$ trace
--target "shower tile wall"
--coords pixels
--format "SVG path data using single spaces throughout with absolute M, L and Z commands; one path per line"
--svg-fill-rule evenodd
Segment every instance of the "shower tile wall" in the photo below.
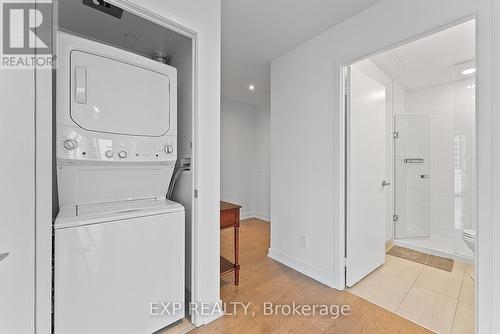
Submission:
M 430 199 L 431 235 L 460 239 L 462 228 L 473 228 L 473 188 L 474 134 L 474 120 L 473 81 L 470 79 L 410 92 L 401 91 L 395 94 L 394 109 L 395 114 L 427 115 L 430 120 L 430 141 L 431 145 L 430 158 Z M 456 249 L 457 253 L 462 253 L 460 249 Z
M 408 94 L 408 101 L 407 110 L 409 114 L 428 115 L 430 119 L 430 200 L 431 234 L 436 235 L 449 237 L 453 236 L 454 230 L 453 224 L 454 218 L 454 198 L 453 194 L 454 190 L 453 173 L 454 160 L 453 151 L 453 129 L 454 125 L 453 100 L 453 85 L 450 84 L 412 92 Z

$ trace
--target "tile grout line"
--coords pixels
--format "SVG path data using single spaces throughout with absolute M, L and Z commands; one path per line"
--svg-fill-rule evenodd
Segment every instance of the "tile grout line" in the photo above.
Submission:
M 421 286 L 417 284 L 416 285 L 427 290 L 429 290 L 442 296 L 456 300 L 460 300 L 460 294 L 465 277 L 466 271 L 464 271 L 464 275 L 461 280 L 458 296 L 456 297 L 451 296 L 441 291 L 439 291 L 433 287 Z M 429 268 L 432 270 L 439 270 L 441 269 L 430 266 L 424 264 L 424 268 Z M 451 274 L 453 274 L 453 272 L 448 272 Z
M 454 327 L 460 301 L 460 298 L 464 284 L 465 278 L 467 274 L 467 267 L 462 274 L 459 292 L 457 298 L 451 297 L 438 291 L 434 291 L 433 289 L 426 289 L 438 294 L 456 301 L 455 309 L 454 311 L 450 329 L 448 334 L 452 332 Z M 406 319 L 418 324 L 425 328 L 429 328 L 422 324 L 414 321 L 400 314 L 399 312 L 402 305 L 407 298 L 410 292 L 417 284 L 418 287 L 417 281 L 422 275 L 424 271 L 427 267 L 433 268 L 422 263 L 422 268 L 415 279 L 396 309 L 396 310 L 392 312 Z M 452 272 L 449 273 L 452 274 Z
M 396 309 L 396 314 L 399 310 L 399 309 L 407 297 L 412 288 L 414 287 L 416 282 L 422 273 L 425 267 L 425 265 L 422 265 L 422 267 L 419 273 L 410 287 Z
M 394 313 L 410 321 L 411 321 L 420 326 L 431 331 L 434 331 L 419 321 L 418 322 L 410 319 L 405 316 L 404 316 L 399 313 L 398 314 L 399 309 L 407 297 L 412 288 L 415 286 L 418 279 L 424 271 L 425 267 L 430 267 L 422 263 L 422 268 L 420 272 L 417 276 L 415 280 L 410 288 L 407 292 L 405 296 L 400 304 Z
M 460 289 L 456 306 L 454 314 L 451 328 L 450 333 L 452 332 L 454 327 L 457 313 L 459 304 L 460 303 L 460 299 L 462 292 L 464 282 L 466 273 L 467 273 L 467 266 L 464 271 L 464 273 L 462 277 L 462 280 Z
M 420 325 L 421 326 L 430 329 L 424 325 L 420 323 L 410 319 L 400 314 L 399 312 L 402 305 L 407 298 L 411 290 L 416 286 L 418 286 L 417 282 L 419 278 L 423 275 L 424 270 L 427 268 L 434 268 L 424 264 L 421 264 L 422 266 L 418 274 L 405 294 L 401 301 L 393 312 L 388 308 L 385 309 L 408 320 Z M 435 291 L 432 289 L 421 287 L 423 288 L 437 294 L 451 299 L 456 301 L 455 309 L 454 312 L 451 324 L 450 332 L 452 331 L 455 323 L 456 316 L 458 309 L 458 305 L 460 301 L 460 297 L 464 282 L 466 273 L 467 275 L 467 269 L 462 274 L 460 287 L 458 297 L 456 298 L 451 297 L 438 291 Z M 354 292 L 354 294 L 361 298 L 373 303 L 381 307 L 386 308 L 355 293 Z M 373 280 L 373 277 L 367 277 L 367 281 Z M 399 279 L 397 276 L 391 275 L 393 277 Z
M 357 296 L 365 300 L 385 309 L 390 312 L 394 313 L 395 315 L 397 309 L 393 311 L 371 300 L 366 298 L 366 296 L 362 296 L 362 293 L 359 293 L 359 290 L 357 289 L 354 291 L 352 291 L 353 288 L 354 290 L 356 285 L 361 283 L 366 284 L 372 280 L 373 280 L 373 275 L 378 271 L 380 272 L 388 263 L 392 261 L 392 260 L 386 258 L 383 265 L 378 268 L 364 278 L 353 287 L 349 288 L 348 291 Z M 397 276 L 396 279 L 400 279 Z M 391 277 L 394 275 L 390 275 Z

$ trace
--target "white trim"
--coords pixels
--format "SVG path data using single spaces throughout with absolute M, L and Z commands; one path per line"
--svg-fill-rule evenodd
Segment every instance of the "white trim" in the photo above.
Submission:
M 258 219 L 268 222 L 270 222 L 270 217 L 269 215 L 253 212 L 245 212 L 240 214 L 240 220 L 255 218 Z
M 268 257 L 303 274 L 313 279 L 330 287 L 335 288 L 334 276 L 331 274 L 322 270 L 322 269 L 310 265 L 302 261 L 290 256 L 285 254 L 282 252 L 275 249 L 270 248 L 268 253 Z
M 258 212 L 254 213 L 254 218 L 256 218 L 267 222 L 271 222 L 270 216 L 269 214 L 257 213 Z
M 253 213 L 249 212 L 240 212 L 240 220 L 248 219 L 253 218 L 255 217 Z
M 36 238 L 35 245 L 35 281 L 35 297 L 36 311 L 35 320 L 36 333 L 50 333 L 51 329 L 52 295 L 52 196 L 46 196 L 52 193 L 52 100 L 51 86 L 45 83 L 51 81 L 51 70 L 35 70 L 35 106 L 36 128 L 35 132 L 36 148 L 35 208 L 36 206 L 35 229 Z
M 192 40 L 193 73 L 192 84 L 192 106 L 193 110 L 192 125 L 192 148 L 191 167 L 193 177 L 192 184 L 192 225 L 193 227 L 192 232 L 193 238 L 192 243 L 191 276 L 192 280 L 191 285 L 191 302 L 200 302 L 199 296 L 200 286 L 200 265 L 199 260 L 201 256 L 200 253 L 201 252 L 199 232 L 199 210 L 198 203 L 199 181 L 198 164 L 199 158 L 198 153 L 199 141 L 198 130 L 199 132 L 198 111 L 198 68 L 199 64 L 198 55 L 198 34 L 194 33 Z M 198 327 L 198 324 L 202 322 L 197 315 L 191 315 L 191 322 Z M 197 196 L 194 195 L 196 191 Z
M 493 132 L 496 118 L 494 110 L 497 111 L 498 94 L 492 93 L 498 78 L 498 67 L 494 63 L 494 59 L 498 56 L 496 48 L 500 45 L 495 38 L 499 23 L 497 19 L 499 14 L 498 1 L 485 0 L 480 2 L 478 15 L 476 23 L 476 62 L 477 66 L 476 79 L 476 133 L 477 137 L 476 146 L 477 157 L 476 208 L 477 233 L 476 252 L 476 284 L 475 288 L 476 322 L 476 333 L 495 333 L 499 331 L 498 308 L 498 275 L 495 271 L 498 266 L 498 252 L 494 252 L 499 242 L 494 223 L 496 205 L 494 191 L 499 189 L 494 185 L 496 175 L 494 167 L 495 149 L 498 150 L 498 145 Z
M 53 149 L 52 126 L 53 115 L 52 108 L 52 69 L 39 69 L 35 67 L 34 76 L 35 137 L 35 219 L 34 223 L 35 237 L 35 334 L 50 334 L 52 330 L 52 213 L 52 154 Z M 53 27 L 57 21 L 57 6 L 53 7 Z M 36 3 L 47 3 L 47 0 L 36 0 Z M 54 32 L 53 37 L 53 47 L 56 46 Z
M 217 306 L 214 304 L 206 307 L 207 309 L 214 310 L 221 310 L 221 312 L 214 312 L 213 314 L 207 315 L 198 314 L 195 318 L 197 320 L 192 322 L 194 326 L 198 327 L 209 324 L 210 322 L 214 321 L 223 316 L 224 316 L 223 305 L 222 299 L 217 302 Z M 192 318 L 193 316 L 195 314 L 192 314 Z
M 121 8 L 126 11 L 139 16 L 147 20 L 155 23 L 185 36 L 193 39 L 198 33 L 178 23 L 165 17 L 159 15 L 145 8 L 135 4 L 129 0 L 107 0 L 107 2 L 117 6 Z
M 345 290 L 345 231 L 346 212 L 345 208 L 346 204 L 346 177 L 345 173 L 346 153 L 345 149 L 346 141 L 346 131 L 345 90 L 345 66 L 339 63 L 335 63 L 334 70 L 334 93 L 340 92 L 339 97 L 339 102 L 335 107 L 334 118 L 336 138 L 334 145 L 334 154 L 336 158 L 337 156 L 334 173 L 334 209 L 336 213 L 335 217 L 334 226 L 335 233 L 334 240 L 336 247 L 334 247 L 334 287 L 339 290 Z

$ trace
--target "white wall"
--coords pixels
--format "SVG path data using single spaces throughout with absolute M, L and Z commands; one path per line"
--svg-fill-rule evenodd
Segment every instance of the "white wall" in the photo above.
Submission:
M 494 162 L 500 164 L 500 145 L 493 146 L 491 127 L 493 123 L 500 128 L 500 116 L 492 119 L 491 71 L 493 59 L 491 45 L 491 0 L 384 0 L 323 33 L 272 62 L 271 165 L 271 220 L 271 243 L 270 256 L 332 286 L 344 287 L 343 268 L 344 232 L 343 225 L 343 160 L 339 158 L 343 142 L 341 90 L 342 65 L 410 40 L 477 14 L 478 29 L 479 107 L 478 111 L 479 141 L 479 255 L 481 259 L 479 267 L 479 331 L 486 333 L 500 331 L 500 248 L 500 228 L 492 225 L 492 197 L 494 189 L 496 203 L 500 203 L 500 175 L 494 174 L 495 187 L 492 189 L 492 152 L 499 159 Z M 309 248 L 301 247 L 299 235 L 309 234 Z M 492 263 L 492 240 L 490 236 L 497 238 L 495 257 Z M 500 35 L 496 39 L 495 52 L 500 52 Z M 500 19 L 500 8 L 496 7 L 495 18 Z M 496 66 L 495 79 L 500 79 L 500 71 Z M 500 217 L 500 208 L 496 208 L 494 218 Z M 500 97 L 495 97 L 494 103 L 500 103 Z M 496 279 L 494 291 L 492 279 Z M 499 31 L 500 23 L 494 31 Z
M 485 287 L 479 290 L 479 301 L 483 304 L 490 303 L 491 309 L 490 318 L 488 319 L 480 311 L 480 321 L 485 321 L 493 319 L 491 325 L 487 323 L 482 327 L 491 328 L 491 332 L 500 332 L 500 223 L 500 172 L 500 112 L 500 95 L 497 91 L 500 87 L 500 67 L 498 63 L 500 55 L 500 2 L 492 1 L 493 10 L 491 12 L 493 22 L 492 29 L 480 28 L 479 34 L 484 34 L 484 39 L 492 38 L 493 44 L 492 49 L 484 49 L 484 53 L 492 52 L 491 62 L 483 61 L 483 70 L 479 72 L 479 97 L 476 95 L 478 109 L 479 141 L 476 145 L 479 162 L 478 171 L 479 175 L 478 184 L 479 182 L 478 229 L 479 233 L 478 250 L 480 257 L 488 257 L 491 261 L 492 266 L 486 265 L 479 268 L 480 285 Z M 492 78 L 483 72 L 492 69 Z M 486 108 L 494 110 L 492 114 L 484 112 Z M 486 92 L 491 99 L 484 99 Z
M 270 184 L 270 102 L 267 98 L 267 102 L 261 104 L 256 107 L 255 121 L 256 135 L 254 138 L 255 148 L 254 175 L 254 191 L 253 195 L 254 207 L 254 216 L 261 219 L 268 221 L 270 220 L 270 210 L 271 204 L 270 199 L 271 195 Z
M 0 254 L 9 253 L 8 257 L 0 262 L 0 328 L 1 333 L 18 333 L 23 334 L 34 333 L 35 325 L 34 319 L 35 313 L 35 184 L 35 109 L 33 104 L 35 91 L 34 70 L 17 70 L 1 69 L 0 74 L 0 126 L 0 149 L 9 159 L 2 159 L 0 174 L 1 191 L 0 196 L 0 209 L 2 213 L 2 218 L 0 222 Z
M 0 149 L 6 155 L 0 168 L 0 210 L 2 217 L 0 224 L 0 254 L 9 253 L 9 256 L 0 262 L 0 333 L 50 333 L 51 319 L 51 271 L 52 227 L 51 214 L 52 122 L 50 70 L 9 70 L 1 69 L 0 77 Z
M 242 219 L 252 217 L 269 220 L 269 199 L 270 195 L 269 186 L 269 129 L 270 125 L 269 114 L 269 108 L 264 105 L 255 107 L 228 99 L 223 99 L 221 106 L 221 199 L 242 205 L 241 214 Z
M 177 133 L 178 137 L 177 148 L 178 165 L 182 164 L 184 159 L 192 159 L 193 125 L 192 109 L 193 95 L 192 89 L 193 79 L 193 63 L 192 44 L 191 40 L 187 39 L 176 45 L 175 52 L 173 56 L 169 59 L 169 64 L 177 69 L 178 98 L 177 103 Z
M 242 218 L 249 218 L 253 213 L 253 166 L 255 159 L 255 152 L 253 142 L 253 138 L 255 131 L 255 107 L 244 104 L 227 99 L 223 99 L 221 105 L 221 199 L 227 201 L 237 203 L 242 205 L 241 214 Z

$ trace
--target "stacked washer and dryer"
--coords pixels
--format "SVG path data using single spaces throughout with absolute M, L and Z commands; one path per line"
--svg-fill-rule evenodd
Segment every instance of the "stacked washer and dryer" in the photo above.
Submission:
M 177 158 L 177 92 L 176 69 L 162 63 L 106 45 L 61 32 L 58 36 L 57 103 L 57 124 L 56 137 L 57 175 L 60 211 L 55 223 L 54 298 L 54 334 L 152 333 L 184 317 L 184 309 L 154 309 L 162 305 L 184 302 L 184 207 L 165 198 Z

